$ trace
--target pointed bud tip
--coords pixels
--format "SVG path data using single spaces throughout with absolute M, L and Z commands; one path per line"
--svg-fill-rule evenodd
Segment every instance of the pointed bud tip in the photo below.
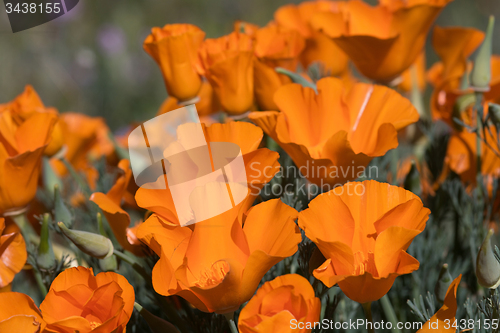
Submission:
M 494 229 L 490 229 L 487 234 L 480 248 L 477 256 L 476 267 L 476 274 L 479 284 L 486 288 L 495 289 L 500 285 L 500 264 L 495 257 L 490 239 L 494 233 Z

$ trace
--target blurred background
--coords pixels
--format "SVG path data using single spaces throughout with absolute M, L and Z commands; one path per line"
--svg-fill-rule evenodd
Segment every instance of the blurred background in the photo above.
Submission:
M 263 26 L 273 18 L 273 12 L 284 4 L 302 2 L 298 0 L 206 0 L 109 0 L 103 1 L 81 0 L 77 6 L 66 15 L 40 26 L 13 34 L 4 7 L 0 5 L 0 103 L 7 102 L 23 91 L 25 84 L 32 84 L 46 105 L 56 107 L 60 112 L 73 111 L 106 118 L 111 129 L 115 130 L 135 120 L 142 121 L 154 117 L 161 103 L 167 96 L 160 71 L 155 62 L 143 51 L 142 42 L 154 26 L 162 26 L 168 23 L 193 23 L 206 32 L 208 38 L 221 36 L 232 31 L 232 25 L 235 20 L 243 20 Z M 444 9 L 435 24 L 443 26 L 462 25 L 485 30 L 488 16 L 493 15 L 500 19 L 500 0 L 455 0 Z M 427 45 L 427 68 L 437 59 L 429 41 Z M 500 24 L 496 24 L 496 39 L 500 41 Z M 500 54 L 500 43 L 495 42 L 495 53 Z M 366 1 L 373 4 L 376 0 Z

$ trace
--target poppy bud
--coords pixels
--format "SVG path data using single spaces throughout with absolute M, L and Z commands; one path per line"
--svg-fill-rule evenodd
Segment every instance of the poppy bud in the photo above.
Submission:
M 68 225 L 70 227 L 72 226 L 73 220 L 73 216 L 70 211 L 64 203 L 61 197 L 59 185 L 56 184 L 54 187 L 54 217 L 56 221 L 61 221 Z
M 452 281 L 452 278 L 449 272 L 448 268 L 448 264 L 444 263 L 442 267 L 439 274 L 439 277 L 434 290 L 435 295 L 439 302 L 443 303 L 449 287 Z
M 492 51 L 492 42 L 494 23 L 494 17 L 490 16 L 486 33 L 483 43 L 480 47 L 474 62 L 474 66 L 470 78 L 471 87 L 476 91 L 485 92 L 490 90 L 489 86 L 491 78 L 491 60 L 490 62 Z
M 148 325 L 153 333 L 179 333 L 179 332 L 174 325 L 152 314 L 136 302 L 134 305 L 135 308 L 141 315 L 146 321 Z
M 58 225 L 64 235 L 70 240 L 83 252 L 95 258 L 102 259 L 110 257 L 113 253 L 114 248 L 111 241 L 106 237 L 96 234 L 88 232 L 68 229 L 63 222 L 58 222 Z
M 49 229 L 49 223 L 51 219 L 49 214 L 44 214 L 42 222 L 40 237 L 40 241 L 39 245 L 36 259 L 37 265 L 40 269 L 45 270 L 50 270 L 56 267 L 56 261 L 51 242 L 50 238 Z
M 492 289 L 496 289 L 500 283 L 500 264 L 495 257 L 493 251 L 490 239 L 494 232 L 493 229 L 490 229 L 480 248 L 477 256 L 476 267 L 476 274 L 479 284 L 484 287 Z

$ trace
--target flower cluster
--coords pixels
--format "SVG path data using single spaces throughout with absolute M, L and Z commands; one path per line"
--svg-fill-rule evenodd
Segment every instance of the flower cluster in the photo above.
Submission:
M 162 175 L 143 186 L 135 182 L 134 161 L 127 151 L 132 126 L 112 132 L 103 119 L 46 107 L 31 85 L 9 103 L 0 105 L 0 332 L 9 332 L 163 332 L 319 332 L 316 322 L 366 317 L 371 326 L 377 320 L 385 320 L 396 327 L 399 319 L 422 321 L 420 332 L 466 329 L 455 322 L 461 316 L 497 329 L 499 317 L 500 252 L 491 245 L 500 217 L 500 94 L 500 56 L 492 55 L 493 17 L 485 32 L 471 28 L 434 26 L 431 33 L 432 45 L 440 59 L 426 71 L 425 42 L 437 16 L 451 0 L 381 0 L 374 6 L 359 0 L 338 1 L 318 0 L 280 7 L 266 27 L 238 21 L 226 36 L 205 39 L 205 32 L 193 24 L 172 24 L 153 28 L 142 46 L 160 68 L 168 95 L 156 114 L 161 117 L 185 106 L 195 105 L 202 122 L 200 126 L 208 147 L 224 141 L 239 146 L 247 190 L 242 199 L 223 212 L 186 226 L 176 208 L 172 182 L 168 186 L 166 166 Z M 463 273 L 468 300 L 466 311 L 457 307 L 457 291 Z M 179 171 L 184 180 L 206 175 L 196 162 Z M 196 217 L 207 211 L 206 202 L 189 197 L 189 213 Z M 162 133 L 149 133 L 146 143 L 153 161 L 150 143 L 163 141 Z M 190 127 L 177 127 L 178 136 L 190 137 Z M 492 290 L 483 303 L 475 304 L 486 288 Z M 427 303 L 408 300 L 427 292 Z M 429 101 L 424 98 L 427 81 L 432 89 Z M 361 172 L 368 167 L 376 168 L 376 174 Z M 189 151 L 191 163 L 200 157 Z M 157 152 L 168 160 L 168 150 Z

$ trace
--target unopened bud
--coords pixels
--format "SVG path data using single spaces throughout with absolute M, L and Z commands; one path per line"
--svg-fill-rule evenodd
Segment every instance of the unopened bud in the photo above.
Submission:
M 136 302 L 134 305 L 135 308 L 141 315 L 146 321 L 150 328 L 153 333 L 179 333 L 179 332 L 174 325 L 152 314 Z
M 53 250 L 50 238 L 49 229 L 49 224 L 51 219 L 49 214 L 44 214 L 42 222 L 40 237 L 40 242 L 38 248 L 36 260 L 38 268 L 48 271 L 54 269 L 57 263 Z
M 448 264 L 444 263 L 440 271 L 438 280 L 435 287 L 434 293 L 439 302 L 444 303 L 444 300 L 448 289 L 453 279 L 449 272 L 448 268 Z
M 490 229 L 480 248 L 477 256 L 476 267 L 476 274 L 479 284 L 484 287 L 492 289 L 496 289 L 500 284 L 500 264 L 495 257 L 490 240 L 490 239 L 494 232 L 493 229 Z
M 56 221 L 61 221 L 63 222 L 70 227 L 72 226 L 73 222 L 73 216 L 68 208 L 62 200 L 59 186 L 56 184 L 54 187 L 54 216 Z
M 494 16 L 490 16 L 484 40 L 480 47 L 474 62 L 474 66 L 471 73 L 470 80 L 471 86 L 475 91 L 484 92 L 490 90 L 491 70 L 491 65 L 492 45 L 494 25 Z
M 113 255 L 114 248 L 110 239 L 101 235 L 83 231 L 73 230 L 68 229 L 63 222 L 58 222 L 58 225 L 64 235 L 70 240 L 83 252 L 93 257 L 100 259 L 108 258 Z

